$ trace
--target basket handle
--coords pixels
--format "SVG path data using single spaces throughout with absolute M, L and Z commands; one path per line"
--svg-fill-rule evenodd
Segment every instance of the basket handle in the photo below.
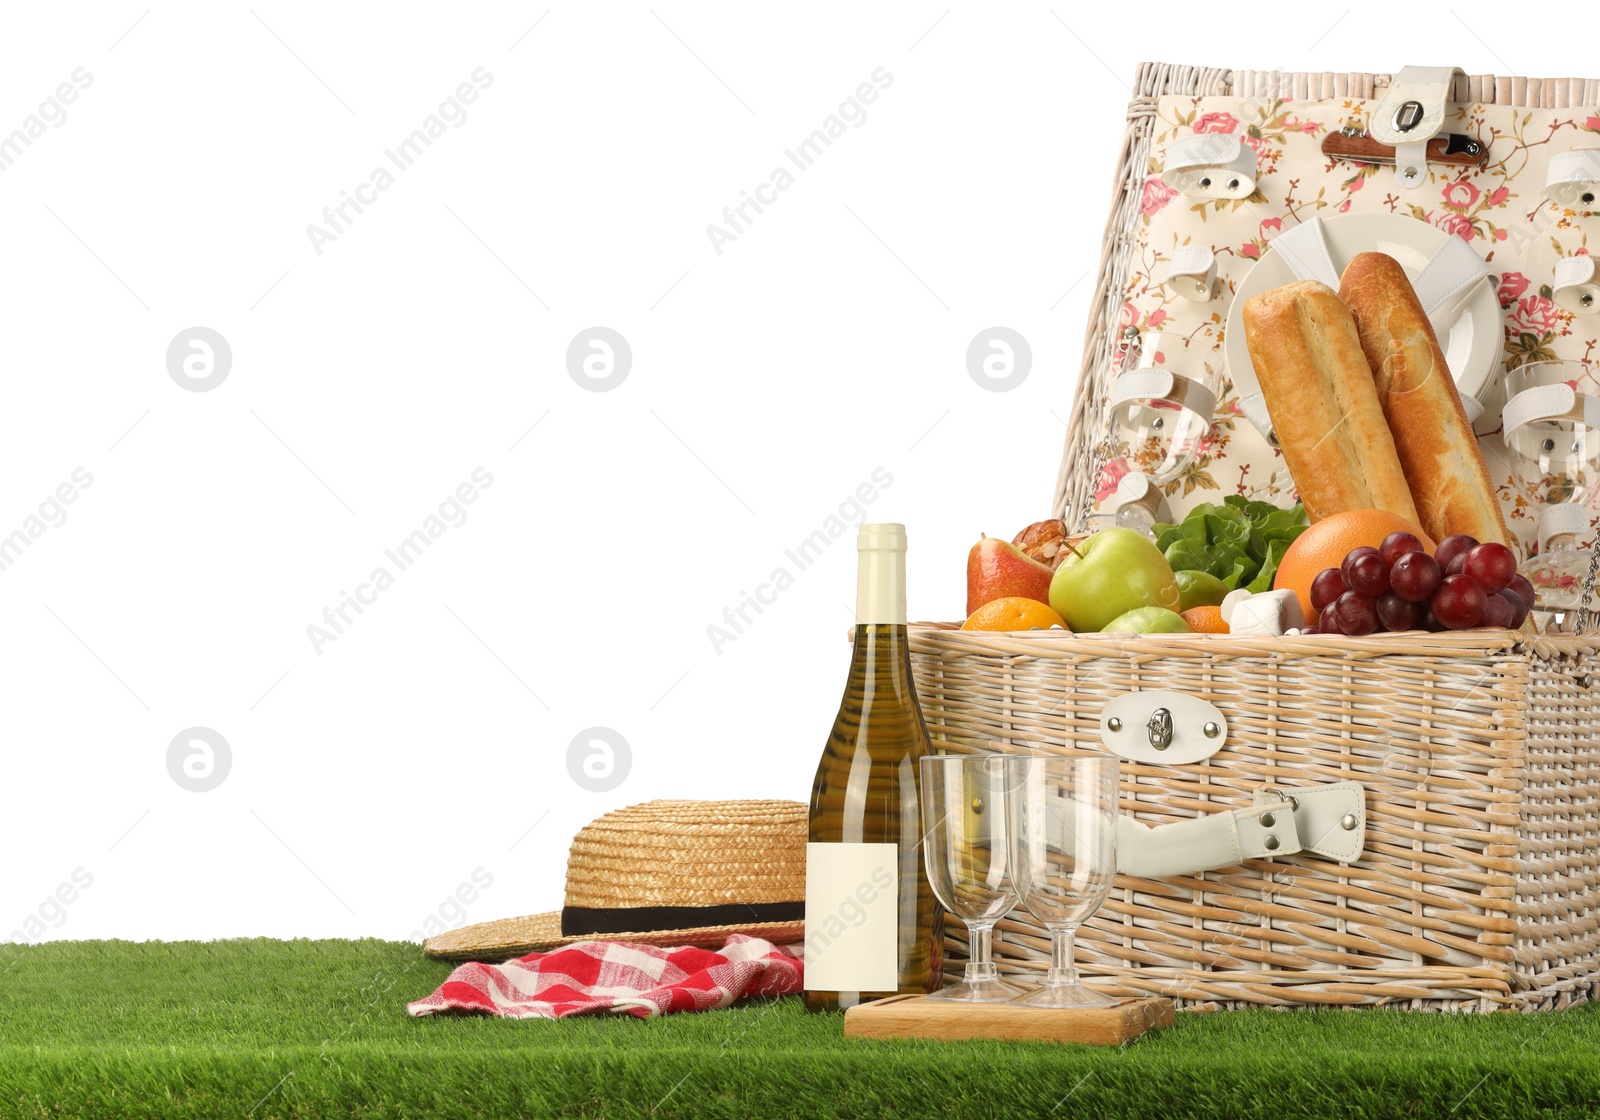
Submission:
M 1248 859 L 1283 857 L 1307 852 L 1343 863 L 1354 862 L 1362 853 L 1365 821 L 1363 785 L 1347 780 L 1290 788 L 1266 787 L 1257 791 L 1252 806 L 1155 827 L 1140 823 L 1127 813 L 1118 814 L 1116 840 L 1118 873 L 1141 878 L 1165 878 L 1236 866 Z M 1066 797 L 1054 797 L 1049 804 L 1051 848 L 1070 854 L 1078 830 L 1074 819 L 1090 807 Z
M 1118 872 L 1142 878 L 1161 878 L 1235 866 L 1247 859 L 1286 856 L 1307 852 L 1345 863 L 1354 862 L 1362 853 L 1364 826 L 1364 789 L 1358 781 L 1344 781 L 1294 788 L 1292 793 L 1272 787 L 1257 792 L 1253 806 L 1166 825 L 1143 826 L 1126 813 L 1118 817 Z

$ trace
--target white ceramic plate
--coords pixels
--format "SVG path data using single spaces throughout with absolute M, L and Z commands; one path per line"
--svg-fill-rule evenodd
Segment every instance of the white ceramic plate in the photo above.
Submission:
M 1487 276 L 1459 293 L 1429 316 L 1459 390 L 1481 399 L 1488 408 L 1479 426 L 1498 427 L 1499 416 L 1489 389 L 1496 386 L 1503 359 L 1503 317 L 1495 287 Z M 1350 259 L 1359 252 L 1378 251 L 1394 257 L 1413 280 L 1450 235 L 1414 218 L 1388 214 L 1336 216 L 1322 220 L 1324 238 L 1335 269 L 1341 273 Z M 1242 325 L 1242 305 L 1251 295 L 1293 282 L 1299 279 L 1281 255 L 1271 250 L 1270 243 L 1266 254 L 1248 271 L 1228 309 L 1225 359 L 1238 396 L 1255 393 L 1259 386 L 1248 352 Z

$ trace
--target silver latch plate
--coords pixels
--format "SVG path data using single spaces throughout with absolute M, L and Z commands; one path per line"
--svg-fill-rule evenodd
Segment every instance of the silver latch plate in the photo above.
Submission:
M 1099 715 L 1100 736 L 1110 751 L 1122 758 L 1134 761 L 1179 765 L 1202 762 L 1227 744 L 1229 733 L 1227 719 L 1216 706 L 1197 696 L 1170 690 L 1143 690 L 1118 695 L 1105 704 Z M 1208 724 L 1213 734 L 1207 735 Z

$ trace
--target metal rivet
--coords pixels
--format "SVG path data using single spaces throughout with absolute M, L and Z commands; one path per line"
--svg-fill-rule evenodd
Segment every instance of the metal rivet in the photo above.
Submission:
M 1555 445 L 1553 439 L 1545 439 L 1541 446 L 1541 450 L 1547 454 L 1553 451 Z
M 1346 814 L 1341 818 L 1340 823 L 1341 827 L 1348 831 L 1357 828 L 1358 820 L 1354 814 Z
M 1152 428 L 1159 430 L 1164 428 L 1164 418 L 1158 417 L 1152 421 Z
M 1239 179 L 1235 178 L 1227 181 L 1227 189 L 1230 191 L 1237 191 L 1241 184 Z
M 1107 722 L 1108 730 L 1112 732 L 1120 732 L 1123 726 L 1122 721 L 1116 717 L 1111 717 Z
M 1269 828 L 1275 826 L 1275 815 L 1270 812 L 1263 814 L 1260 818 L 1260 823 L 1265 827 Z
M 1586 689 L 1592 686 L 1592 677 L 1586 673 L 1581 675 L 1577 679 L 1577 684 L 1581 687 Z
M 1218 737 L 1221 733 L 1221 729 L 1220 725 L 1214 722 L 1207 722 L 1203 728 L 1203 733 L 1205 737 L 1213 739 Z
M 1204 177 L 1199 180 L 1198 185 L 1204 189 L 1208 189 L 1211 185 L 1211 179 L 1208 177 Z
M 1587 307 L 1593 304 L 1594 299 L 1593 295 L 1589 293 L 1585 293 L 1580 298 L 1581 305 Z
M 1595 200 L 1595 196 L 1593 192 L 1584 192 L 1581 196 L 1581 201 L 1585 204 L 1592 204 Z
M 1279 848 L 1280 842 L 1276 836 L 1269 835 L 1264 842 L 1264 847 L 1270 851 L 1274 851 Z
M 974 797 L 971 803 L 971 809 L 974 814 L 981 814 L 984 810 L 984 803 L 982 798 Z

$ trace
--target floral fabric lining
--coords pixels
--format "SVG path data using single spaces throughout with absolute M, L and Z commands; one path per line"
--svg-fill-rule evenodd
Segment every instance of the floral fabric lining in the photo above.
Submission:
M 1365 123 L 1370 101 L 1305 101 L 1165 96 L 1160 99 L 1119 325 L 1183 337 L 1217 386 L 1218 410 L 1196 456 L 1164 489 L 1177 518 L 1194 506 L 1232 492 L 1286 506 L 1294 501 L 1293 484 L 1279 454 L 1244 418 L 1222 353 L 1228 306 L 1239 283 L 1279 233 L 1313 217 L 1352 213 L 1404 214 L 1462 239 L 1482 254 L 1498 277 L 1506 368 L 1541 359 L 1599 360 L 1600 317 L 1577 316 L 1553 303 L 1550 283 L 1554 267 L 1565 256 L 1588 252 L 1587 233 L 1600 230 L 1600 216 L 1563 211 L 1543 195 L 1548 157 L 1581 147 L 1600 147 L 1600 116 L 1581 110 L 1545 110 L 1474 104 L 1454 106 L 1445 130 L 1471 135 L 1489 147 L 1489 162 L 1481 170 L 1429 165 L 1427 183 L 1409 191 L 1396 186 L 1393 168 L 1326 158 L 1319 149 L 1323 137 L 1350 122 Z M 1194 133 L 1234 133 L 1258 153 L 1258 190 L 1246 200 L 1199 200 L 1179 194 L 1160 179 L 1166 143 Z M 1206 244 L 1218 259 L 1219 295 L 1203 305 L 1180 298 L 1160 283 L 1173 249 L 1184 244 Z M 1481 439 L 1509 524 L 1526 545 L 1532 544 L 1538 509 L 1516 484 L 1497 431 Z M 1121 476 L 1140 465 L 1142 450 L 1116 444 L 1097 484 L 1096 501 L 1108 499 Z

